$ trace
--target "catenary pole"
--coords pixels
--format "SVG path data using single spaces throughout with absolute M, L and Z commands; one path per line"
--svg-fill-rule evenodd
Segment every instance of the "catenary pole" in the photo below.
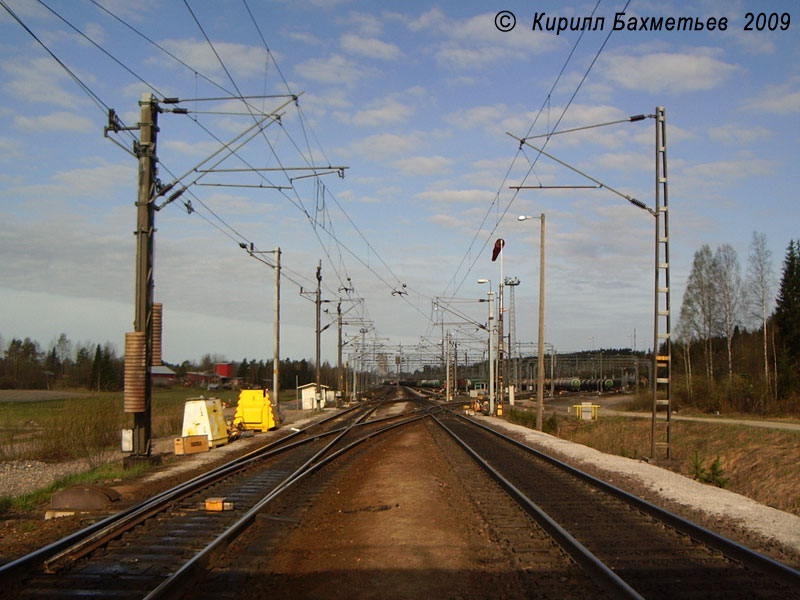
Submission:
M 338 389 L 336 397 L 337 398 L 336 402 L 337 408 L 341 408 L 344 397 L 344 382 L 343 359 L 342 350 L 343 346 L 342 339 L 342 330 L 343 322 L 341 306 L 341 298 L 337 304 L 337 327 L 338 331 L 337 348 L 337 373 Z
M 134 413 L 133 449 L 132 455 L 138 457 L 146 457 L 151 455 L 151 399 L 152 395 L 151 366 L 153 352 L 152 339 L 153 294 L 154 284 L 153 274 L 154 262 L 154 208 L 156 177 L 156 141 L 158 129 L 157 122 L 158 109 L 157 102 L 152 93 L 143 93 L 140 102 L 140 140 L 135 145 L 135 152 L 139 161 L 136 240 L 137 251 L 136 258 L 136 277 L 134 330 L 145 334 L 145 345 L 144 411 Z
M 541 224 L 540 241 L 540 269 L 538 333 L 537 354 L 537 407 L 536 426 L 537 430 L 542 431 L 543 427 L 544 366 L 545 310 L 545 215 L 543 212 L 540 217 Z
M 274 251 L 275 256 L 274 279 L 274 351 L 273 362 L 272 405 L 276 407 L 277 415 L 277 420 L 280 420 L 280 402 L 279 398 L 280 388 L 279 376 L 280 366 L 280 265 L 281 250 L 277 245 Z
M 321 391 L 320 387 L 321 371 L 320 361 L 321 353 L 320 349 L 321 335 L 321 282 L 322 278 L 321 269 L 321 259 L 317 266 L 316 276 L 317 280 L 316 299 L 316 361 L 315 400 L 317 409 L 321 409 Z

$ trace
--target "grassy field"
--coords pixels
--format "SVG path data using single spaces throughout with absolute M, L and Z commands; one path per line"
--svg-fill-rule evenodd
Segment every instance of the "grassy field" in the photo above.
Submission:
M 738 425 L 677 421 L 673 421 L 671 443 L 673 462 L 670 468 L 686 476 L 692 477 L 699 465 L 707 472 L 718 458 L 722 478 L 728 480 L 724 487 L 768 505 L 800 516 L 800 432 L 767 429 Z M 650 420 L 621 417 L 605 417 L 595 422 L 583 422 L 573 418 L 554 416 L 545 422 L 545 431 L 562 438 L 594 448 L 602 452 L 637 459 L 650 456 Z M 529 427 L 532 413 L 509 418 Z
M 108 453 L 119 448 L 121 430 L 133 426 L 133 415 L 123 413 L 123 392 L 77 392 L 0 390 L 0 460 L 56 460 L 85 459 L 89 468 L 103 464 Z M 154 437 L 177 436 L 181 433 L 184 404 L 187 399 L 203 396 L 218 398 L 228 405 L 235 407 L 238 399 L 238 390 L 212 390 L 176 387 L 171 389 L 154 388 L 152 399 L 152 433 Z M 281 393 L 281 402 L 294 402 L 295 390 L 286 390 Z
M 122 412 L 123 392 L 87 393 L 75 397 L 51 399 L 36 400 L 29 397 L 22 400 L 0 394 L 0 460 L 23 459 L 48 461 L 53 460 L 84 459 L 89 467 L 99 466 L 108 452 L 119 448 L 121 429 L 132 427 L 133 415 Z M 154 390 L 152 400 L 152 424 L 154 437 L 179 435 L 182 426 L 183 406 L 186 399 L 212 395 L 235 406 L 238 392 L 230 390 L 216 390 L 210 393 L 206 390 L 183 388 Z
M 133 415 L 122 412 L 123 392 L 114 393 L 0 390 L 0 460 L 33 460 L 58 462 L 77 459 L 86 462 L 86 471 L 58 480 L 39 490 L 13 498 L 3 496 L 0 490 L 0 516 L 12 509 L 25 511 L 31 510 L 47 501 L 53 492 L 75 485 L 97 483 L 105 484 L 138 476 L 149 467 L 143 464 L 126 470 L 118 461 L 121 429 L 132 427 Z M 230 406 L 236 406 L 239 391 L 183 388 L 166 389 L 158 388 L 153 390 L 152 405 L 153 437 L 172 437 L 181 435 L 184 404 L 187 399 L 203 396 L 219 398 Z M 281 401 L 294 401 L 295 390 L 288 390 L 281 394 Z

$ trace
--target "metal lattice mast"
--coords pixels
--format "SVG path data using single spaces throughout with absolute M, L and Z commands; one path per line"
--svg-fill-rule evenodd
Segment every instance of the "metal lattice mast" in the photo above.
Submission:
M 651 456 L 657 459 L 657 449 L 663 449 L 665 458 L 671 459 L 671 342 L 670 295 L 669 226 L 665 107 L 656 107 L 655 163 L 655 216 L 656 220 L 655 233 L 655 278 L 653 371 L 653 397 L 651 431 Z M 664 410 L 664 419 L 658 419 L 659 408 Z

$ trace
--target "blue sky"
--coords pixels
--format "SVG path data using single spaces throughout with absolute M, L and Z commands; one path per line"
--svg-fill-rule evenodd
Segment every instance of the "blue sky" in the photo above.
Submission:
M 197 182 L 234 185 L 195 186 L 156 215 L 155 299 L 164 303 L 164 359 L 175 363 L 213 352 L 234 360 L 272 356 L 272 271 L 238 247 L 244 241 L 263 251 L 281 246 L 287 278 L 282 283 L 282 357 L 314 357 L 314 306 L 298 292 L 314 288 L 317 260 L 323 260 L 323 298 L 362 298 L 348 314 L 347 340 L 368 320 L 389 355 L 422 343 L 432 347 L 442 338 L 433 304 L 437 297 L 460 299 L 452 306 L 476 321 L 485 322 L 483 277 L 499 282 L 499 264 L 490 262 L 495 238 L 505 239 L 504 274 L 522 280 L 515 294 L 518 339 L 536 340 L 539 222 L 517 222 L 517 214 L 547 215 L 547 341 L 562 351 L 618 346 L 652 347 L 653 218 L 605 189 L 513 191 L 513 185 L 587 185 L 587 181 L 510 138 L 611 121 L 667 108 L 673 309 L 677 315 L 693 254 L 702 245 L 732 244 L 745 271 L 752 231 L 766 233 L 777 278 L 787 242 L 800 236 L 796 166 L 800 161 L 800 13 L 795 2 L 630 2 L 627 17 L 727 17 L 727 31 L 609 31 L 624 2 L 600 2 L 595 16 L 606 17 L 603 31 L 531 31 L 535 11 L 551 17 L 590 17 L 595 2 L 413 2 L 216 0 L 183 2 L 109 0 L 61 2 L 3 1 L 99 100 L 94 99 L 0 6 L 0 337 L 32 337 L 47 347 L 62 331 L 75 341 L 111 342 L 121 353 L 125 331 L 132 330 L 136 160 L 102 134 L 108 106 L 129 126 L 137 123 L 141 93 L 185 99 L 189 115 L 161 113 L 158 146 L 162 183 L 184 174 L 253 123 L 241 102 L 201 98 L 299 94 L 274 122 L 219 168 L 331 165 L 348 167 L 344 174 L 289 180 L 300 172 L 208 173 Z M 646 119 L 551 138 L 548 152 L 626 194 L 654 204 L 654 121 Z M 790 14 L 789 30 L 744 31 L 746 12 Z M 474 326 L 446 325 L 478 352 L 481 338 Z M 495 29 L 495 15 L 503 9 L 516 13 L 517 27 L 506 34 Z M 323 333 L 323 358 L 335 361 L 335 326 Z M 272 113 L 286 98 L 251 99 L 252 109 Z M 113 138 L 130 149 L 132 136 L 120 134 Z M 279 184 L 283 190 L 242 186 Z

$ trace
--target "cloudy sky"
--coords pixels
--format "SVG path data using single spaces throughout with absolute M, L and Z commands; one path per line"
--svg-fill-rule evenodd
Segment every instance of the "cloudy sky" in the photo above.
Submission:
M 535 341 L 537 327 L 539 220 L 517 222 L 517 215 L 547 215 L 547 341 L 563 351 L 617 346 L 652 347 L 653 217 L 603 188 L 513 190 L 513 186 L 588 186 L 590 181 L 512 139 L 614 121 L 666 107 L 674 313 L 679 307 L 693 254 L 702 245 L 732 244 L 745 270 L 752 231 L 766 233 L 777 277 L 788 240 L 800 237 L 797 168 L 800 158 L 800 12 L 795 1 L 630 2 L 625 18 L 727 18 L 726 31 L 612 31 L 614 16 L 626 2 L 373 2 L 357 0 L 71 1 L 1 0 L 0 19 L 0 334 L 6 345 L 12 337 L 31 337 L 47 348 L 62 331 L 75 341 L 110 342 L 120 351 L 133 320 L 137 162 L 129 152 L 138 131 L 102 135 L 112 107 L 126 126 L 137 126 L 141 94 L 178 98 L 188 114 L 160 113 L 157 150 L 162 184 L 179 178 L 188 191 L 156 214 L 155 298 L 164 304 L 164 358 L 173 363 L 213 353 L 235 360 L 272 356 L 272 270 L 239 247 L 250 242 L 257 253 L 282 248 L 282 357 L 314 357 L 314 305 L 299 292 L 314 289 L 316 264 L 322 260 L 323 299 L 343 302 L 348 340 L 365 325 L 387 352 L 415 353 L 413 346 L 437 347 L 443 328 L 457 332 L 462 346 L 480 352 L 480 333 L 462 320 L 486 322 L 486 287 L 478 278 L 500 281 L 500 264 L 490 260 L 496 238 L 505 239 L 504 275 L 520 278 L 515 297 L 517 339 Z M 654 120 L 645 119 L 555 136 L 547 142 L 547 152 L 623 193 L 654 206 Z M 595 32 L 531 30 L 537 10 L 547 18 L 606 19 Z M 238 139 L 236 153 L 212 154 L 253 125 L 259 114 L 271 114 L 264 129 Z M 336 360 L 335 326 L 323 333 L 323 358 Z M 496 14 L 511 10 L 518 21 L 512 32 L 498 31 Z M 761 30 L 746 31 L 747 13 L 764 13 Z M 348 168 L 306 178 L 308 165 Z M 452 309 L 443 315 L 434 309 L 437 298 Z

